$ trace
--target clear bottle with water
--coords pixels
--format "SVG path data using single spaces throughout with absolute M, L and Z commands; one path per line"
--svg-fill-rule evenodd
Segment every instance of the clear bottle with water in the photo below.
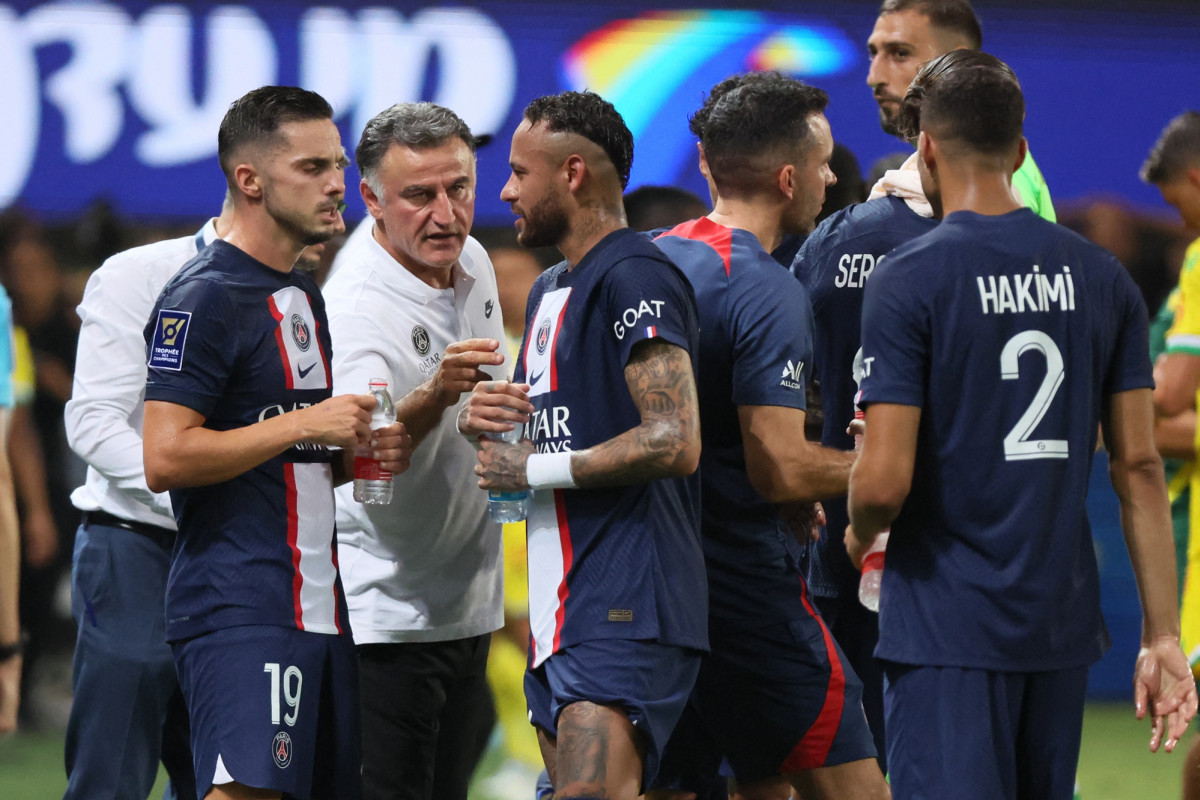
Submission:
M 353 497 L 357 502 L 369 505 L 389 505 L 393 496 L 392 473 L 383 469 L 379 460 L 373 457 L 370 444 L 358 444 L 355 449 L 354 468 Z M 395 422 L 396 418 L 395 406 L 388 390 L 388 380 L 384 378 L 371 378 L 369 384 L 369 393 L 375 397 L 376 403 L 370 422 L 372 431 L 385 427 Z
M 512 491 L 489 490 L 488 511 L 491 521 L 502 523 L 518 522 L 527 518 L 530 510 L 531 502 L 531 495 L 528 489 Z M 512 430 L 500 433 L 491 434 L 490 438 L 510 444 L 515 444 L 523 438 L 524 426 L 516 424 Z
M 889 531 L 883 531 L 876 539 L 864 557 L 858 592 L 860 603 L 870 611 L 878 612 L 880 604 L 880 593 L 887 543 L 889 536 Z
M 878 612 L 880 603 L 880 591 L 889 531 L 885 530 L 878 537 L 864 556 L 858 591 L 859 602 L 870 611 Z M 861 451 L 863 434 L 855 433 L 855 452 Z M 856 407 L 855 420 L 864 419 L 864 412 Z

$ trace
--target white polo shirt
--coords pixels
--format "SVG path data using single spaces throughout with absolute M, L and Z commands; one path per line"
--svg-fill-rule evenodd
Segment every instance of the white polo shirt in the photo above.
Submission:
M 71 494 L 72 503 L 82 511 L 103 511 L 124 519 L 176 530 L 168 493 L 151 493 L 144 476 L 142 422 L 147 371 L 146 344 L 142 334 L 161 289 L 198 252 L 199 244 L 208 245 L 217 238 L 214 218 L 196 234 L 140 246 L 113 255 L 89 277 L 78 312 L 81 323 L 72 395 L 65 408 L 64 420 L 68 442 L 73 451 L 88 464 L 86 482 Z
M 351 482 L 336 489 L 339 563 L 356 644 L 461 639 L 493 631 L 503 624 L 501 530 L 486 517 L 487 495 L 477 486 L 475 449 L 456 429 L 459 405 L 445 409 L 440 422 L 416 448 L 410 469 L 394 479 L 394 495 L 390 506 L 367 506 L 353 501 Z M 468 238 L 450 289 L 436 290 L 414 276 L 360 228 L 374 224 L 368 216 L 343 249 L 338 268 L 323 287 L 333 346 L 333 394 L 366 393 L 371 377 L 388 377 L 393 398 L 398 399 L 432 376 L 449 344 L 478 336 L 505 341 L 494 272 L 486 252 L 476 240 Z M 504 379 L 510 364 L 487 369 L 496 379 Z

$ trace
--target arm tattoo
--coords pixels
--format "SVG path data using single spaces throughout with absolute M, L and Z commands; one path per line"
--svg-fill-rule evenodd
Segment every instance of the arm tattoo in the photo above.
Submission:
M 652 339 L 636 345 L 625 368 L 625 378 L 633 401 L 641 416 L 641 425 L 596 446 L 576 454 L 572 462 L 576 481 L 581 486 L 626 485 L 689 473 L 688 462 L 694 458 L 699 439 L 699 417 L 698 402 L 690 358 L 684 349 L 659 339 Z

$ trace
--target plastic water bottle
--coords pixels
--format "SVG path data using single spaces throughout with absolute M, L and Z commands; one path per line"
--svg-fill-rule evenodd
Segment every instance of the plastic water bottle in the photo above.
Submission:
M 889 531 L 884 530 L 878 537 L 864 556 L 858 592 L 860 603 L 870 611 L 878 612 L 880 603 L 880 591 Z M 855 434 L 855 452 L 861 451 L 863 434 Z M 855 420 L 864 419 L 864 412 L 856 407 Z
M 353 498 L 358 502 L 370 505 L 389 505 L 393 496 L 392 473 L 382 469 L 380 460 L 373 458 L 370 444 L 358 444 L 355 449 Z M 396 422 L 395 406 L 388 390 L 388 380 L 384 378 L 372 378 L 369 383 L 369 391 L 376 399 L 376 405 L 371 418 L 371 426 L 372 432 Z
M 880 603 L 880 590 L 884 565 L 886 548 L 890 532 L 885 531 L 880 534 L 867 552 L 864 557 L 858 592 L 858 596 L 862 605 L 871 611 L 878 612 Z
M 527 518 L 530 510 L 531 502 L 530 493 L 528 489 L 512 491 L 489 490 L 488 511 L 491 521 L 502 523 L 518 522 Z M 518 424 L 512 430 L 492 435 L 495 440 L 511 444 L 519 442 L 523 437 L 523 426 Z

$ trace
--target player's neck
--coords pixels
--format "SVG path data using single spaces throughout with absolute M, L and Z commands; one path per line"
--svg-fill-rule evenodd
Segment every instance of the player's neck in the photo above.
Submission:
M 714 205 L 714 209 L 707 218 L 724 226 L 747 231 L 754 236 L 768 253 L 772 252 L 782 241 L 781 209 L 766 202 L 759 202 L 753 199 L 730 199 L 718 196 Z
M 944 170 L 941 176 L 941 190 L 943 217 L 955 212 L 964 210 L 987 216 L 997 216 L 1009 213 L 1023 207 L 1012 191 L 1011 177 L 1001 172 L 970 171 L 959 174 L 949 174 Z
M 301 242 L 296 241 L 293 235 L 281 228 L 275 220 L 266 215 L 256 215 L 249 209 L 234 211 L 227 235 L 223 237 L 226 242 L 234 246 L 271 268 L 284 273 L 290 273 L 304 246 Z
M 614 231 L 628 227 L 623 211 L 598 207 L 582 208 L 570 222 L 567 232 L 556 245 L 568 263 L 569 269 L 573 269 L 601 240 Z

